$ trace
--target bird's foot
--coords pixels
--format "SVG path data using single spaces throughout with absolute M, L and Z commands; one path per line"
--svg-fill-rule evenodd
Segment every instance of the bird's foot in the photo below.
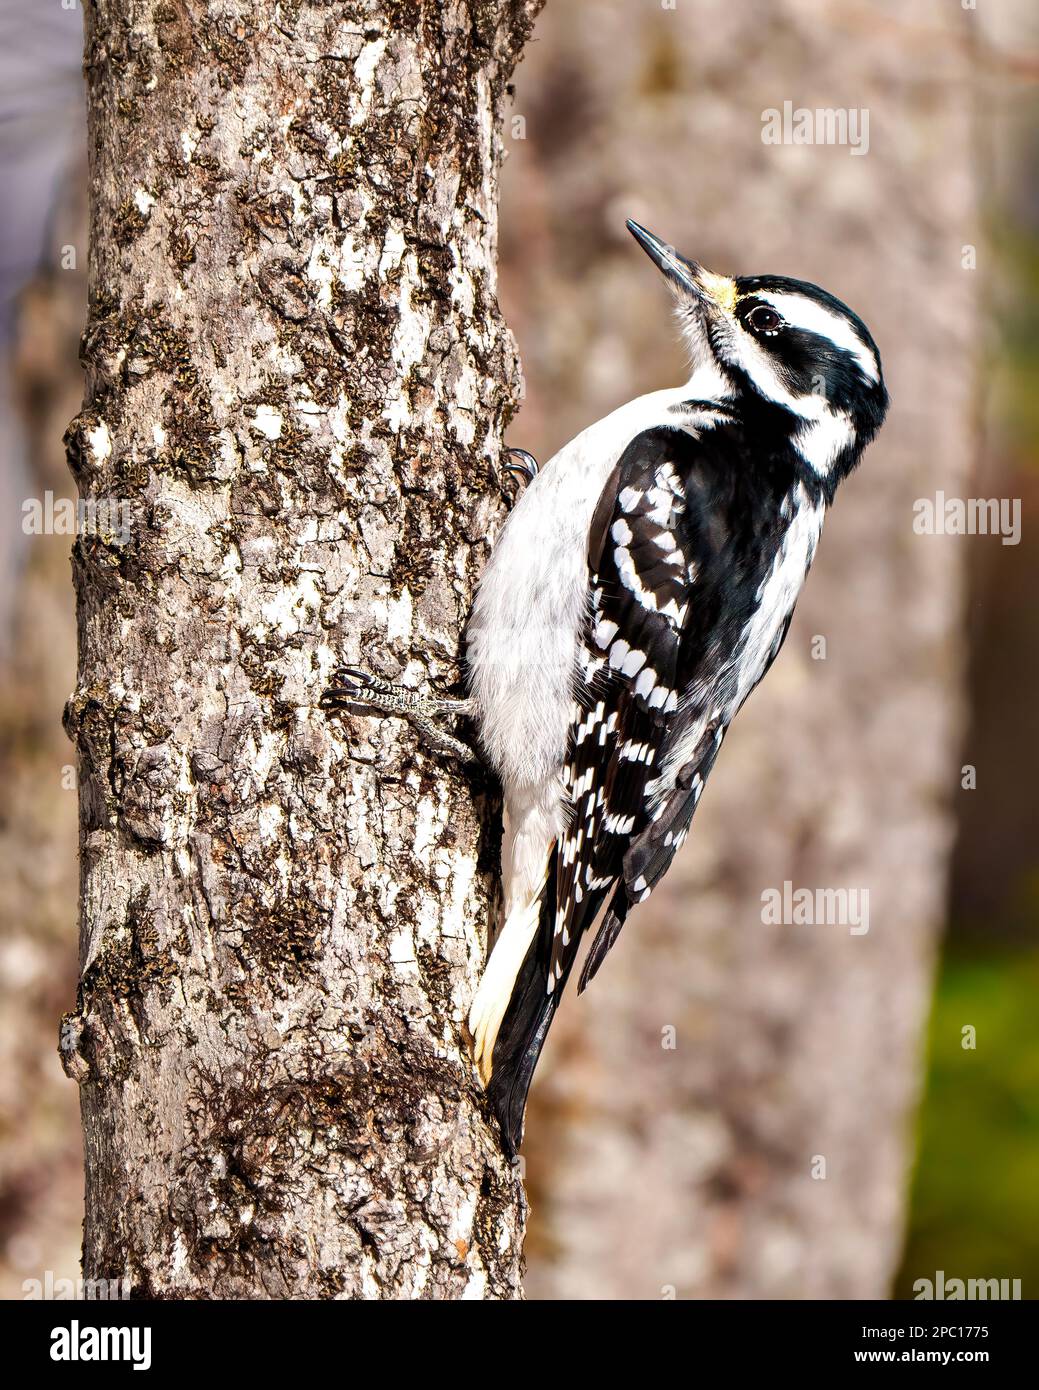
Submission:
M 505 450 L 509 458 L 518 460 L 518 462 L 511 462 L 505 465 L 506 471 L 522 476 L 528 485 L 539 472 L 539 465 L 533 455 L 522 449 L 509 447 Z
M 510 461 L 504 464 L 504 472 L 522 480 L 524 487 L 529 485 L 537 475 L 539 468 L 537 461 L 530 453 L 524 450 L 510 447 L 505 450 L 506 455 Z
M 409 688 L 393 684 L 361 668 L 344 667 L 337 670 L 332 684 L 323 692 L 320 706 L 330 715 L 352 708 L 372 714 L 396 716 L 408 719 L 432 751 L 467 762 L 479 762 L 479 756 L 470 745 L 441 727 L 436 721 L 444 715 L 465 716 L 472 713 L 472 701 L 440 698 L 419 693 Z

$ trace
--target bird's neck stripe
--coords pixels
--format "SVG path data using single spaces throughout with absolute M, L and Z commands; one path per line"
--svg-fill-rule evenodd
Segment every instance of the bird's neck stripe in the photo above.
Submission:
M 792 442 L 795 449 L 818 477 L 825 478 L 843 453 L 854 444 L 856 433 L 850 417 L 846 412 L 830 410 L 818 419 L 806 424 L 793 437 Z

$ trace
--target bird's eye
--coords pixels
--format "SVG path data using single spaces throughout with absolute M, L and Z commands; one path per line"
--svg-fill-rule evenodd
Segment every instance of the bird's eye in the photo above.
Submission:
M 746 321 L 747 326 L 757 333 L 774 334 L 781 326 L 783 321 L 779 313 L 768 305 L 760 304 L 753 308 L 747 316 Z

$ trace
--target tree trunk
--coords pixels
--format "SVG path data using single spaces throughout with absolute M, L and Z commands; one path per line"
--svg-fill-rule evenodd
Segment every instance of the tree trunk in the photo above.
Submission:
M 460 1024 L 483 963 L 495 875 L 494 804 L 455 767 L 425 756 L 400 722 L 324 717 L 318 697 L 340 661 L 448 692 L 458 681 L 459 634 L 504 501 L 497 480 L 502 431 L 517 402 L 517 356 L 496 304 L 498 129 L 507 82 L 540 0 L 251 4 L 244 0 L 93 0 L 86 35 L 92 211 L 86 402 L 66 438 L 79 493 L 100 509 L 75 546 L 80 682 L 65 711 L 81 768 L 81 979 L 77 1010 L 62 1022 L 62 1060 L 80 1083 L 86 1148 L 85 1276 L 128 1279 L 139 1297 L 517 1297 L 525 1200 L 486 1115 Z
M 539 343 L 515 440 L 541 456 L 624 398 L 683 380 L 666 293 L 622 228 L 628 214 L 723 273 L 785 273 L 822 284 L 862 313 L 879 343 L 893 400 L 890 417 L 855 476 L 841 488 L 783 653 L 732 728 L 677 863 L 646 906 L 635 913 L 587 995 L 564 999 L 533 1093 L 525 1152 L 532 1209 L 526 1288 L 532 1298 L 885 1297 L 897 1266 L 934 947 L 943 915 L 954 796 L 961 795 L 963 538 L 914 534 L 915 499 L 966 495 L 973 454 L 978 341 L 977 273 L 966 268 L 963 247 L 979 240 L 972 182 L 971 14 L 916 0 L 888 12 L 814 0 L 700 0 L 699 4 L 599 6 L 593 27 L 576 7 L 548 6 L 516 90 L 526 135 L 507 164 L 503 280 L 519 334 Z M 762 112 L 793 107 L 869 109 L 869 154 L 845 146 L 764 145 Z M 851 935 L 850 925 L 766 924 L 762 892 L 793 888 L 869 890 L 869 932 Z

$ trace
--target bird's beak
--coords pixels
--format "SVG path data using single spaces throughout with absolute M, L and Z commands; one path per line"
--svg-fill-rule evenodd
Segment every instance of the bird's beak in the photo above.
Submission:
M 735 304 L 737 292 L 735 280 L 714 274 L 695 262 L 685 258 L 673 247 L 633 220 L 628 219 L 626 225 L 637 241 L 675 288 L 692 296 L 706 309 L 716 309 L 730 315 Z

